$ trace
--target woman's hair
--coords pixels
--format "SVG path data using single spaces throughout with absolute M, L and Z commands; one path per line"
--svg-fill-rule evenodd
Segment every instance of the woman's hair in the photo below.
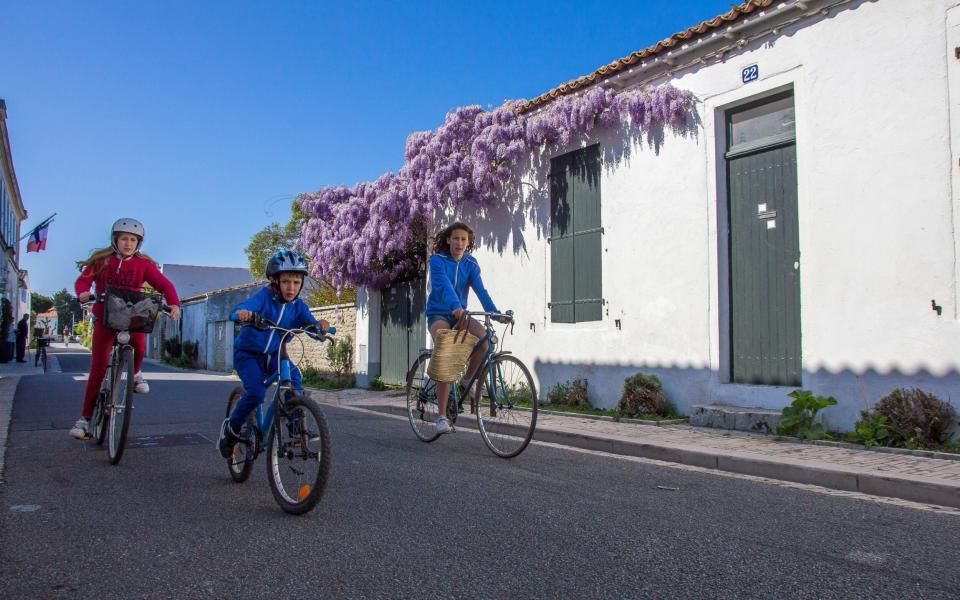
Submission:
M 106 266 L 111 256 L 117 252 L 110 246 L 94 250 L 86 260 L 77 261 L 78 270 L 82 271 L 89 266 L 97 265 L 98 267 L 94 273 L 94 277 L 98 276 Z M 134 254 L 134 256 L 139 256 L 152 262 L 157 266 L 157 262 L 147 255 L 138 250 Z
M 450 254 L 450 247 L 447 238 L 451 236 L 454 231 L 459 229 L 467 232 L 468 236 L 468 245 L 466 249 L 468 253 L 473 251 L 475 242 L 475 235 L 472 229 L 463 222 L 454 222 L 446 227 L 437 234 L 434 241 L 433 252 L 438 253 Z

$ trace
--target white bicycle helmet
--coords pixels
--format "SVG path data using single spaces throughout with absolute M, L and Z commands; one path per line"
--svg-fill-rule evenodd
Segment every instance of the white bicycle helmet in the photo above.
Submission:
M 145 235 L 144 225 L 136 219 L 128 218 L 120 218 L 113 224 L 111 234 L 111 245 L 115 251 L 119 252 L 115 242 L 116 234 L 121 233 L 129 233 L 135 235 L 139 238 L 139 242 L 137 246 L 138 251 L 142 245 Z

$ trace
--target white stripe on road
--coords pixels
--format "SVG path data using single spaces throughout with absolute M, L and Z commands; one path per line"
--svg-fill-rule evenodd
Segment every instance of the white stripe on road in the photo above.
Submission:
M 200 373 L 171 373 L 165 372 L 161 373 L 155 372 L 144 373 L 144 379 L 148 381 L 240 381 L 237 376 L 230 374 L 219 375 Z M 72 376 L 74 381 L 86 381 L 88 378 L 88 374 L 82 374 Z

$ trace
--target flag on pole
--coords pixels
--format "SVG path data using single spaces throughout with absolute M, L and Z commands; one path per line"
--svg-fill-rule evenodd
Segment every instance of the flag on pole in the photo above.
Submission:
M 30 234 L 30 238 L 27 245 L 27 252 L 39 252 L 45 249 L 49 224 L 47 224 L 37 228 Z

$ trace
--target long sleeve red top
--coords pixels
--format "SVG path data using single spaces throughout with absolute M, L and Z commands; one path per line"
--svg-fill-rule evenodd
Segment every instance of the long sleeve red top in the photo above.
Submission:
M 135 291 L 141 291 L 144 283 L 147 283 L 163 295 L 167 304 L 179 306 L 180 302 L 175 287 L 162 273 L 153 262 L 138 255 L 122 259 L 115 253 L 110 257 L 106 266 L 101 263 L 85 267 L 75 284 L 75 289 L 78 296 L 84 292 L 89 292 L 96 283 L 97 294 L 104 292 L 107 287 Z M 97 302 L 93 307 L 94 316 L 101 320 L 104 306 Z

